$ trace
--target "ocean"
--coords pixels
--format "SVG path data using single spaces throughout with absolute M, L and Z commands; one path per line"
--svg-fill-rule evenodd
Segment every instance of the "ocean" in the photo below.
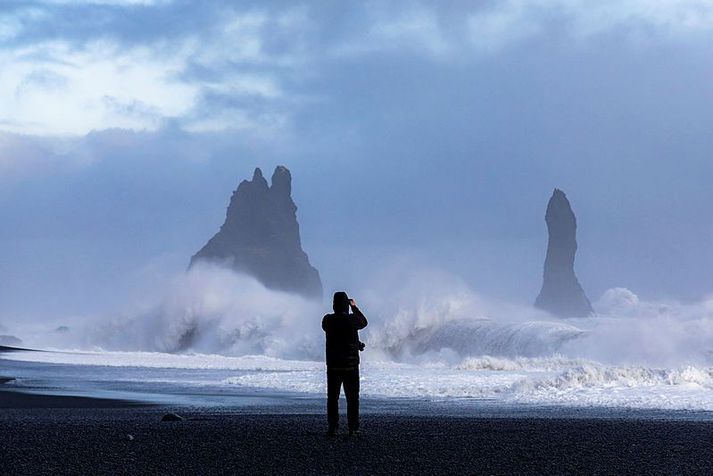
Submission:
M 375 402 L 409 401 L 456 408 L 499 405 L 505 407 L 601 408 L 707 412 L 713 411 L 713 300 L 685 304 L 644 301 L 627 289 L 610 289 L 594 304 L 599 314 L 585 318 L 558 319 L 529 307 L 491 301 L 477 295 L 462 283 L 439 276 L 422 276 L 403 284 L 384 300 L 376 290 L 359 292 L 360 305 L 369 319 L 369 326 L 360 334 L 367 347 L 362 354 L 361 395 Z M 197 405 L 239 405 L 243 402 L 269 402 L 273 399 L 320 400 L 325 392 L 324 337 L 320 326 L 321 316 L 329 310 L 328 303 L 303 300 L 287 294 L 266 290 L 253 280 L 220 270 L 195 270 L 178 279 L 174 287 L 140 309 L 107 318 L 82 318 L 48 323 L 6 326 L 30 347 L 44 352 L 14 352 L 0 355 L 0 376 L 15 377 L 14 388 Z

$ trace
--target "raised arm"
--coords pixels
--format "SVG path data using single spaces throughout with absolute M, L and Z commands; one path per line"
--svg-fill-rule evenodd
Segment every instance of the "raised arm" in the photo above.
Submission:
M 349 319 L 352 326 L 359 330 L 364 328 L 369 324 L 366 318 L 359 308 L 357 307 L 355 301 L 351 301 L 355 303 L 351 306 L 352 312 Z

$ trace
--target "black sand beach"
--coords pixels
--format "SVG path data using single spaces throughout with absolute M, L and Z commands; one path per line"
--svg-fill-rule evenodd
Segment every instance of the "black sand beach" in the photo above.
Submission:
M 368 414 L 363 417 L 363 435 L 352 439 L 344 434 L 333 440 L 324 436 L 325 423 L 323 415 L 265 413 L 246 411 L 239 413 L 226 410 L 177 410 L 188 419 L 177 422 L 161 422 L 161 416 L 172 409 L 158 407 L 106 408 L 108 402 L 38 397 L 33 404 L 18 409 L 8 402 L 0 412 L 0 458 L 3 474 L 703 474 L 713 472 L 713 422 L 634 419 L 422 416 Z M 0 400 L 8 398 L 7 392 L 0 392 Z M 44 406 L 76 408 L 39 408 Z

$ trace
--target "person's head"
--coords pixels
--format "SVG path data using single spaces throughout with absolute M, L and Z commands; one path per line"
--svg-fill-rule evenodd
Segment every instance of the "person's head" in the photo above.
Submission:
M 350 304 L 349 299 L 347 293 L 342 291 L 334 292 L 333 303 L 333 309 L 335 313 L 348 313 Z

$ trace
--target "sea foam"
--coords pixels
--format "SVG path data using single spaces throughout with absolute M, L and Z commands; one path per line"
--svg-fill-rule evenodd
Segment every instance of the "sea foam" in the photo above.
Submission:
M 360 337 L 368 346 L 363 355 L 363 391 L 366 395 L 388 397 L 492 399 L 505 402 L 713 409 L 713 299 L 691 304 L 644 301 L 627 289 L 618 288 L 607 291 L 595 306 L 600 314 L 592 318 L 558 319 L 532 308 L 484 299 L 457 278 L 439 273 L 415 272 L 397 282 L 375 282 L 371 288 L 355 292 L 370 322 Z M 324 336 L 319 322 L 329 307 L 329 302 L 314 302 L 266 289 L 254 280 L 219 268 L 197 267 L 175 280 L 170 290 L 147 307 L 110 318 L 71 323 L 69 333 L 36 332 L 23 335 L 28 344 L 44 347 L 75 348 L 82 352 L 14 354 L 10 358 L 79 365 L 219 370 L 216 385 L 320 394 L 324 389 Z M 388 296 L 378 290 L 389 289 Z

